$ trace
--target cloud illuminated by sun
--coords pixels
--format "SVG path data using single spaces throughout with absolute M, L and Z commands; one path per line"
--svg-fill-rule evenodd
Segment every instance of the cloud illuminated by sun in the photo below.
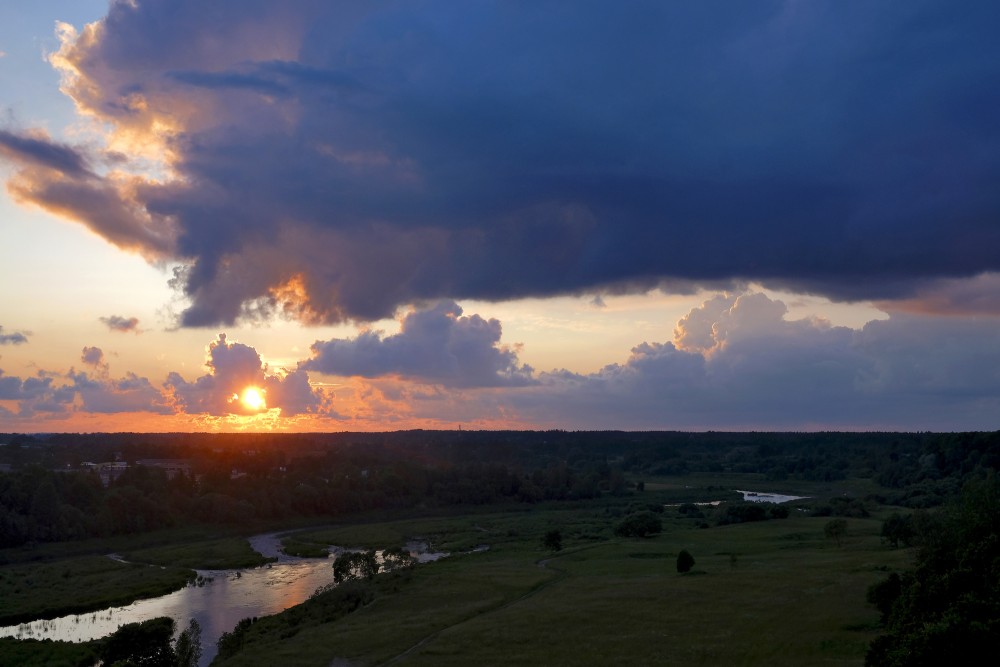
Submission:
M 253 411 L 258 411 L 266 409 L 266 399 L 263 391 L 255 386 L 245 388 L 240 398 L 241 401 L 246 408 Z

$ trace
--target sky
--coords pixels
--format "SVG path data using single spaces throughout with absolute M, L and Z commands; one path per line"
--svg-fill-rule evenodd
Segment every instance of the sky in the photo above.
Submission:
M 1000 6 L 992 2 L 813 0 L 742 2 L 499 2 L 263 0 L 39 0 L 0 7 L 0 431 L 328 431 L 426 428 L 696 430 L 995 430 L 1000 427 L 1000 50 Z

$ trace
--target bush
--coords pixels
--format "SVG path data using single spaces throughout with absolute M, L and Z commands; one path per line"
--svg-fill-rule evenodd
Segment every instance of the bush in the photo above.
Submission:
M 146 667 L 175 667 L 175 655 L 171 642 L 175 625 L 173 619 L 168 617 L 160 617 L 139 623 L 131 623 L 124 625 L 104 641 L 101 650 L 101 657 L 105 665 L 120 663 L 140 665 Z
M 678 573 L 688 573 L 695 564 L 695 560 L 691 554 L 685 549 L 680 552 L 677 557 L 676 566 Z
M 543 542 L 543 546 L 550 551 L 560 551 L 562 548 L 561 534 L 559 530 L 554 529 L 548 531 L 545 535 Z
M 645 511 L 633 514 L 625 518 L 615 529 L 615 534 L 622 537 L 630 537 L 643 538 L 649 535 L 662 532 L 662 523 L 659 517 L 652 512 Z

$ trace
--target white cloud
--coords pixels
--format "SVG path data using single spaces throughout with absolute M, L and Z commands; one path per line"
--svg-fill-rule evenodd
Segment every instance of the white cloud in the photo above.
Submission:
M 205 413 L 213 415 L 243 414 L 250 415 L 258 413 L 262 409 L 246 405 L 239 399 L 250 386 L 262 391 L 267 409 L 280 408 L 284 417 L 303 413 L 324 411 L 329 408 L 323 393 L 310 387 L 305 371 L 295 371 L 288 373 L 274 372 L 263 362 L 255 349 L 245 344 L 229 341 L 226 334 L 221 334 L 208 347 L 206 366 L 209 372 L 190 383 L 175 371 L 168 376 L 166 386 L 172 394 L 179 410 L 189 413 Z
M 495 319 L 486 320 L 478 315 L 462 316 L 463 309 L 453 301 L 442 301 L 433 306 L 409 312 L 401 319 L 401 330 L 398 334 L 386 336 L 374 331 L 363 332 L 353 339 L 337 339 L 316 342 L 312 347 L 313 357 L 301 363 L 301 368 L 336 375 L 372 378 L 393 375 L 425 382 L 461 387 L 521 386 L 533 383 L 532 368 L 519 363 L 515 349 L 500 344 L 502 333 L 501 323 Z

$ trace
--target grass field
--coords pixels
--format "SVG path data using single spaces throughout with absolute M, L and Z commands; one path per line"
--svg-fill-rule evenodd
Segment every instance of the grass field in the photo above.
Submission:
M 782 492 L 820 499 L 867 491 L 867 482 L 771 484 L 750 475 L 726 477 L 645 479 L 647 492 L 624 498 L 446 511 L 443 515 L 390 520 L 383 516 L 295 532 L 284 542 L 292 553 L 324 550 L 326 545 L 385 548 L 420 539 L 452 556 L 373 583 L 373 602 L 327 623 L 321 604 L 308 602 L 282 621 L 255 624 L 246 649 L 221 665 L 243 665 L 357 665 L 580 664 L 801 666 L 812 665 L 861 666 L 867 645 L 876 634 L 877 612 L 865 603 L 866 587 L 909 563 L 911 553 L 882 546 L 878 536 L 887 507 L 871 518 L 848 520 L 848 534 L 840 546 L 823 536 L 827 518 L 806 516 L 792 507 L 791 518 L 708 528 L 668 507 L 663 514 L 663 533 L 647 539 L 616 538 L 614 528 L 629 512 L 652 505 L 729 497 L 732 488 Z M 125 565 L 97 555 L 82 555 L 83 545 L 47 546 L 34 562 L 27 551 L 6 554 L 10 564 L 0 568 L 0 619 L 24 619 L 105 606 L 183 586 L 190 567 L 242 567 L 260 562 L 240 535 L 216 536 L 191 529 L 90 544 L 95 554 L 115 550 L 131 560 L 172 566 Z M 685 548 L 697 559 L 692 573 L 676 573 L 676 555 Z M 543 536 L 552 529 L 561 531 L 563 549 L 555 553 L 542 548 Z M 26 647 L 8 642 L 0 645 L 0 664 Z
M 222 665 L 328 665 L 336 658 L 363 665 L 522 664 L 571 665 L 587 664 L 728 665 L 861 665 L 868 642 L 876 635 L 877 612 L 865 604 L 866 587 L 884 577 L 887 569 L 905 567 L 910 554 L 885 548 L 879 541 L 879 519 L 848 519 L 849 534 L 840 547 L 823 537 L 824 518 L 801 517 L 703 529 L 694 528 L 689 520 L 666 518 L 664 534 L 645 540 L 610 539 L 616 509 L 597 505 L 588 508 L 552 509 L 344 527 L 301 534 L 302 539 L 351 546 L 392 546 L 413 537 L 429 538 L 434 547 L 460 551 L 484 542 L 492 547 L 484 553 L 462 554 L 420 567 L 394 592 L 380 592 L 374 603 L 332 623 L 303 627 L 293 638 L 259 637 L 253 648 Z M 555 554 L 541 549 L 542 535 L 553 526 L 563 533 L 565 549 Z M 676 554 L 684 547 L 697 559 L 692 574 L 676 573 Z

